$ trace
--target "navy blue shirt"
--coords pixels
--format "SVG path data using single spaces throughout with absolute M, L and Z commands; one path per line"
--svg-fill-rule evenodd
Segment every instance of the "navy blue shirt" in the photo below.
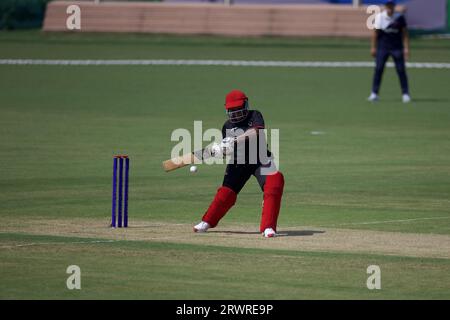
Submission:
M 402 14 L 395 12 L 392 17 L 389 17 L 386 12 L 382 12 L 376 19 L 375 26 L 377 33 L 377 37 L 378 49 L 393 50 L 403 50 L 403 35 L 404 29 L 408 26 L 405 18 Z

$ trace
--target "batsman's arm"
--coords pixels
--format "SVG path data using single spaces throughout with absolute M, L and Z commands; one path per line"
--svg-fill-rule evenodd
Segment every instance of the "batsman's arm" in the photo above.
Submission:
M 248 130 L 243 134 L 236 137 L 236 143 L 239 143 L 246 140 L 246 138 L 252 139 L 256 137 L 258 133 L 259 127 L 255 127 Z
M 194 163 L 196 160 L 201 161 L 214 156 L 214 154 L 212 151 L 212 146 L 215 144 L 211 144 L 203 149 L 199 150 L 177 157 L 167 160 L 163 161 L 162 166 L 166 172 L 172 171 L 186 166 Z M 253 128 L 248 130 L 243 134 L 233 139 L 236 143 L 240 143 L 244 141 L 247 137 L 250 139 L 257 136 L 258 130 L 257 128 Z

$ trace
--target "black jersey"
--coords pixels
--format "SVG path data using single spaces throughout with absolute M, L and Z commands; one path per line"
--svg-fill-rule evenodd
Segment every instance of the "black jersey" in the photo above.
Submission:
M 234 123 L 228 120 L 224 124 L 222 128 L 222 134 L 223 138 L 228 137 L 235 137 L 240 135 L 252 128 L 261 129 L 265 128 L 264 120 L 262 115 L 259 111 L 255 110 L 250 110 L 246 118 L 240 122 Z M 240 153 L 235 145 L 234 159 L 235 163 L 242 164 L 255 164 L 256 159 L 256 164 L 266 163 L 271 154 L 268 149 L 264 134 L 259 134 L 257 142 L 257 148 L 253 149 L 249 147 L 249 143 L 247 140 L 244 146 L 245 147 L 245 161 L 240 161 L 238 156 L 239 154 L 244 154 L 243 152 Z M 257 156 L 250 155 L 250 150 L 257 152 Z M 264 150 L 260 150 L 260 146 L 264 146 Z M 265 139 L 261 142 L 260 139 Z
M 229 137 L 234 137 L 238 135 L 244 131 L 244 132 L 252 128 L 264 129 L 265 125 L 264 124 L 264 120 L 262 115 L 259 111 L 255 110 L 250 110 L 246 118 L 238 123 L 233 123 L 228 119 L 224 124 L 222 130 L 222 138 Z M 242 130 L 239 134 L 238 129 Z

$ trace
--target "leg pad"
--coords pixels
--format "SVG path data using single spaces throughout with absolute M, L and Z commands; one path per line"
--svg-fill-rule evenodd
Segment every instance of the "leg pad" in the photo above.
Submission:
M 223 186 L 218 189 L 214 199 L 213 200 L 207 211 L 203 216 L 202 221 L 209 223 L 211 227 L 215 227 L 218 223 L 228 211 L 235 203 L 237 198 L 237 194 L 231 189 L 227 187 Z
M 281 201 L 284 187 L 284 175 L 279 171 L 275 174 L 267 176 L 266 181 L 264 187 L 264 198 L 263 205 L 261 222 L 260 227 L 260 232 L 264 232 L 265 228 L 273 228 L 276 232 L 277 221 L 281 205 Z

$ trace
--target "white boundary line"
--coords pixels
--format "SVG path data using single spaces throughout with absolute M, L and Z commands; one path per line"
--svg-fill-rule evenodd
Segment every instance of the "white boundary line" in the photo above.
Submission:
M 76 60 L 54 59 L 0 59 L 0 65 L 34 65 L 85 66 L 146 66 L 150 65 L 179 66 L 236 66 L 259 67 L 277 67 L 298 68 L 302 67 L 319 68 L 352 68 L 356 67 L 369 68 L 374 68 L 374 62 L 366 61 L 274 61 L 262 61 L 240 60 L 216 60 L 164 59 L 136 60 Z M 407 67 L 421 69 L 450 69 L 450 63 L 438 63 L 424 62 L 422 63 L 407 63 Z M 391 61 L 386 66 L 391 67 L 395 66 Z

